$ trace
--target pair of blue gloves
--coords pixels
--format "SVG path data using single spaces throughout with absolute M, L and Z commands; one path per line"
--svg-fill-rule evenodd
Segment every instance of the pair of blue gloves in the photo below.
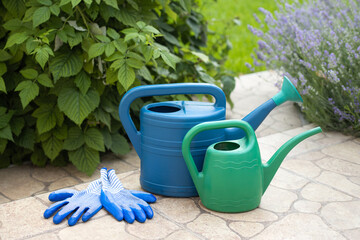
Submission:
M 153 212 L 148 203 L 152 203 L 156 201 L 156 197 L 149 193 L 138 191 L 124 189 L 121 182 L 117 177 L 114 169 L 108 170 L 104 168 L 100 170 L 101 174 L 100 179 L 91 182 L 85 190 L 79 191 L 71 189 L 65 189 L 52 192 L 49 196 L 49 201 L 57 201 L 53 204 L 44 212 L 44 217 L 47 218 L 51 217 L 56 212 L 57 212 L 53 219 L 53 223 L 58 224 L 64 220 L 67 216 L 71 215 L 67 223 L 71 226 L 75 225 L 82 215 L 82 221 L 86 222 L 99 211 L 103 207 L 119 221 L 124 220 L 127 222 L 132 223 L 136 220 L 142 222 L 153 217 Z

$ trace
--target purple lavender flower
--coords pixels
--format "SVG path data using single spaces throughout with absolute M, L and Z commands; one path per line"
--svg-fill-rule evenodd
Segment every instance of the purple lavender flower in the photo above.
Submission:
M 307 95 L 306 100 L 301 108 L 310 119 L 314 119 L 325 126 L 342 130 L 347 129 L 353 129 L 360 136 L 360 86 L 359 82 L 360 76 L 359 70 L 360 66 L 360 18 L 360 0 L 317 0 L 315 1 L 295 1 L 292 5 L 285 1 L 279 5 L 279 10 L 273 14 L 264 9 L 259 9 L 265 16 L 265 22 L 269 31 L 264 32 L 261 30 L 249 27 L 252 33 L 260 38 L 258 42 L 258 50 L 255 50 L 253 65 L 257 66 L 263 61 L 269 69 L 277 69 L 285 73 L 294 84 L 302 95 Z M 327 120 L 331 118 L 334 122 L 328 124 Z M 323 119 L 319 114 L 325 114 Z

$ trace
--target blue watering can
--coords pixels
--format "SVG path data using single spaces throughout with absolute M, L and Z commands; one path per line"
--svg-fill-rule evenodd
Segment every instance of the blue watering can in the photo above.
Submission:
M 119 110 L 120 119 L 135 149 L 141 160 L 141 169 L 140 182 L 143 189 L 156 194 L 175 197 L 185 197 L 198 196 L 197 192 L 186 165 L 181 150 L 183 138 L 192 127 L 202 122 L 226 120 L 226 99 L 224 93 L 219 87 L 210 84 L 180 83 L 178 84 L 165 84 L 141 86 L 129 90 L 123 97 L 120 103 Z M 202 168 L 204 156 L 208 146 L 216 142 L 239 139 L 245 135 L 243 130 L 238 128 L 228 128 L 205 131 L 199 134 L 194 138 L 190 147 L 195 164 L 200 172 Z M 287 101 L 293 101 L 302 102 L 300 95 L 290 81 L 285 77 L 281 91 L 246 116 L 243 120 L 249 123 L 255 131 L 269 113 L 277 106 Z M 173 95 L 175 94 L 209 94 L 215 98 L 215 103 L 192 101 L 169 101 L 149 104 L 143 107 L 140 112 L 140 131 L 137 130 L 130 116 L 130 105 L 136 98 L 165 95 Z

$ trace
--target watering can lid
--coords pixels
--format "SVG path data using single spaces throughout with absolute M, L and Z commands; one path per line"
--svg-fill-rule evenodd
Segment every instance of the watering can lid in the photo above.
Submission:
M 142 118 L 148 118 L 154 120 L 169 122 L 199 122 L 221 120 L 225 119 L 225 108 L 221 107 L 215 107 L 213 103 L 193 101 L 169 101 L 167 102 L 163 102 L 150 104 L 143 107 L 141 111 Z

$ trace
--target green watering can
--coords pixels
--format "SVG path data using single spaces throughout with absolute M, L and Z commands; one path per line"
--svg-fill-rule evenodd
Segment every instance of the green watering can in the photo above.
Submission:
M 305 139 L 315 134 L 322 132 L 320 127 L 309 130 L 294 137 L 280 147 L 267 163 L 262 164 L 258 143 L 253 129 L 247 122 L 239 120 L 225 120 L 221 121 L 205 122 L 197 125 L 190 129 L 184 138 L 182 146 L 182 153 L 191 176 L 204 206 L 212 210 L 223 212 L 242 212 L 252 210 L 259 206 L 262 196 L 266 190 L 283 160 L 293 147 Z M 203 131 L 208 130 L 226 128 L 233 128 L 231 127 L 243 129 L 246 134 L 246 136 L 238 140 L 226 141 L 215 143 L 209 146 L 206 153 L 202 171 L 198 172 L 190 151 L 190 144 L 195 135 Z

